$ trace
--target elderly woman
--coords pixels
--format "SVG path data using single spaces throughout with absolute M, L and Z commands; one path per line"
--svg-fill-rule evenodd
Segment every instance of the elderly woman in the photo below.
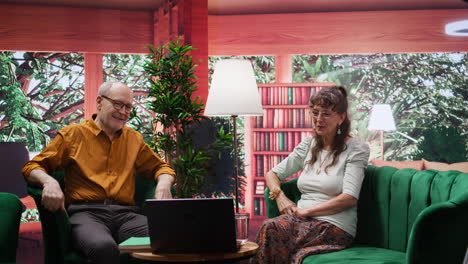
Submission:
M 306 256 L 341 250 L 350 246 L 353 241 L 356 231 L 357 216 L 356 207 L 370 151 L 367 144 L 350 136 L 350 121 L 348 115 L 347 93 L 344 87 L 335 86 L 322 89 L 310 98 L 310 106 L 314 128 L 314 136 L 305 138 L 293 151 L 288 157 L 267 173 L 266 183 L 270 191 L 270 199 L 275 200 L 282 216 L 267 220 L 263 224 L 257 235 L 257 242 L 260 246 L 258 254 L 252 259 L 252 263 L 301 263 Z M 297 184 L 301 194 L 301 198 L 296 205 L 285 196 L 280 187 L 280 182 L 302 169 Z

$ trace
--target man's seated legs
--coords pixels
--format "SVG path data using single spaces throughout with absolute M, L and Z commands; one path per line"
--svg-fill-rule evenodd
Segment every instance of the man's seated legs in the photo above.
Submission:
M 133 206 L 134 207 L 126 207 L 126 209 L 119 212 L 119 213 L 116 217 L 116 221 L 118 225 L 116 240 L 119 244 L 120 243 L 131 237 L 145 237 L 149 236 L 148 226 L 147 221 L 147 217 L 139 213 L 140 209 L 141 208 Z
M 118 243 L 125 237 L 147 235 L 147 222 L 145 216 L 136 214 L 133 210 L 125 209 L 134 207 L 115 205 L 70 205 L 68 209 L 72 231 L 73 242 L 76 249 L 83 254 L 89 263 L 119 263 L 119 256 Z M 119 234 L 120 225 L 125 223 L 122 228 L 125 230 L 125 234 Z M 124 222 L 129 219 L 134 222 Z

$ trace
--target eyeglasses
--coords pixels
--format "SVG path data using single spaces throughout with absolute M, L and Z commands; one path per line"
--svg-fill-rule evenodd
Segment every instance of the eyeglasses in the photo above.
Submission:
M 319 118 L 320 115 L 323 119 L 328 119 L 332 117 L 336 112 L 330 111 L 323 111 L 311 110 L 313 118 Z
M 116 110 L 120 110 L 124 107 L 125 107 L 125 111 L 126 113 L 130 113 L 133 109 L 134 108 L 133 106 L 129 104 L 125 104 L 119 101 L 115 100 L 112 99 L 106 96 L 102 95 L 99 95 L 103 98 L 109 101 L 113 104 L 113 106 Z

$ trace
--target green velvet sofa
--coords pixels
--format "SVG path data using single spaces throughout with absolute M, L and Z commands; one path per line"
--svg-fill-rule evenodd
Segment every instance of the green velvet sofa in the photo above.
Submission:
M 357 233 L 354 245 L 350 248 L 336 252 L 311 256 L 304 259 L 303 264 L 329 264 L 333 263 L 362 264 L 366 263 L 379 264 L 433 264 L 462 264 L 468 245 L 468 173 L 453 171 L 398 169 L 391 167 L 377 167 L 369 165 L 365 172 L 365 176 L 358 204 L 358 218 Z M 297 187 L 297 178 L 283 183 L 281 188 L 289 198 L 296 202 L 300 197 L 300 193 Z M 275 202 L 268 199 L 268 190 L 265 191 L 265 199 L 269 219 L 279 215 L 278 209 Z
M 43 207 L 41 202 L 42 196 L 42 189 L 36 187 L 28 186 L 28 192 L 35 200 L 39 212 L 43 235 L 44 245 L 44 264 L 80 264 L 85 263 L 84 259 L 72 248 L 71 227 L 67 213 L 63 212 L 50 212 Z M 153 198 L 156 185 L 154 180 L 136 175 L 136 189 L 134 198 L 137 205 L 143 206 L 145 199 Z M 63 171 L 57 171 L 51 175 L 57 179 L 63 188 L 63 183 L 64 175 Z M 131 263 L 131 258 L 128 253 L 123 253 L 120 257 L 120 263 Z
M 0 217 L 1 221 L 0 228 L 0 263 L 13 263 L 16 261 L 16 257 L 18 242 L 18 235 L 21 216 L 22 208 L 21 202 L 17 196 L 13 194 L 9 193 L 0 192 Z

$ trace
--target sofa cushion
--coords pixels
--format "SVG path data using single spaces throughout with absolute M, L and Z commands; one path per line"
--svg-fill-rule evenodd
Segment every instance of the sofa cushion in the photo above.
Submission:
M 424 164 L 423 160 L 411 161 L 395 161 L 375 160 L 371 160 L 370 164 L 378 167 L 387 166 L 394 167 L 398 169 L 410 168 L 412 169 L 419 170 L 423 170 L 424 166 Z
M 356 247 L 349 248 L 344 250 L 325 254 L 321 254 L 309 256 L 304 259 L 302 263 L 305 264 L 314 264 L 318 263 L 323 264 L 333 263 L 334 264 L 338 263 L 357 264 L 404 264 L 406 255 L 402 252 L 385 249 L 381 248 L 356 246 Z
M 454 170 L 466 173 L 468 173 L 468 162 L 463 162 L 448 164 L 449 163 L 436 162 L 428 161 L 424 159 L 423 158 L 424 169 L 432 169 L 441 171 L 445 171 Z

